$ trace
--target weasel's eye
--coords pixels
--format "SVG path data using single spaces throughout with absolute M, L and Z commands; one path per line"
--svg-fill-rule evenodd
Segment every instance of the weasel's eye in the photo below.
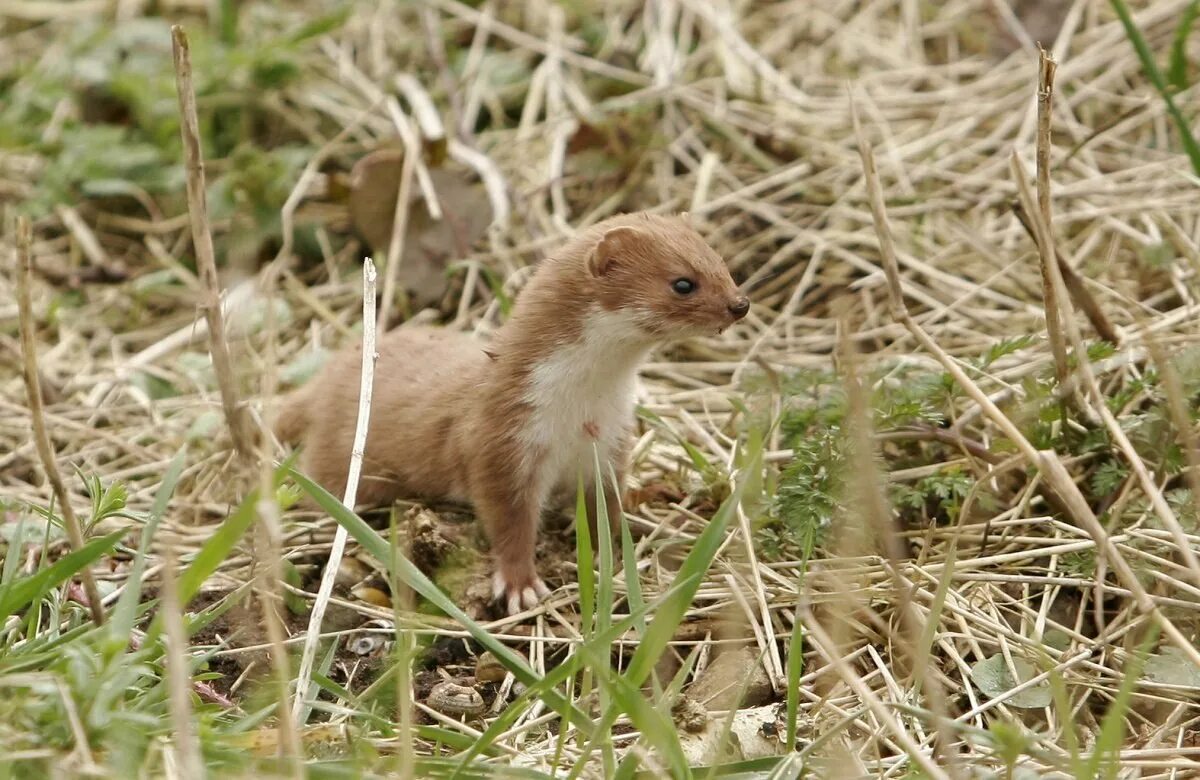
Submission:
M 672 281 L 672 288 L 678 295 L 689 295 L 697 289 L 696 283 L 690 279 L 686 278 L 680 278 Z

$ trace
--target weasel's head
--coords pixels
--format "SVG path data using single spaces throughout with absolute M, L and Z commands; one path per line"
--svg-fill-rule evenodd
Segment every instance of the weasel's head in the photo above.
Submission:
M 648 338 L 665 340 L 718 333 L 744 316 L 749 311 L 749 302 L 734 282 L 725 263 L 683 216 L 672 217 L 646 214 L 621 219 L 611 226 L 599 225 L 600 232 L 587 258 L 587 270 L 593 282 L 596 300 L 604 310 L 629 314 Z

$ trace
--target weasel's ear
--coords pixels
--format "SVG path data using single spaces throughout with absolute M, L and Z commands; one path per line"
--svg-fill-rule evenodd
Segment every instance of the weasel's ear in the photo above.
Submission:
M 587 260 L 587 266 L 590 273 L 596 277 L 602 276 L 608 271 L 616 257 L 633 249 L 643 237 L 642 232 L 630 226 L 621 226 L 607 230 L 592 249 Z

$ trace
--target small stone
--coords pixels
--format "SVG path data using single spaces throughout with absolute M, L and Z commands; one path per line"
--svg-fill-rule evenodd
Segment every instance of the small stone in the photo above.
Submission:
M 474 716 L 483 713 L 486 706 L 482 696 L 474 687 L 461 684 L 455 681 L 446 681 L 437 684 L 431 690 L 426 701 L 429 707 L 444 714 L 454 716 L 461 716 L 465 715 Z
M 744 648 L 727 651 L 716 657 L 697 677 L 688 690 L 689 696 L 710 711 L 733 709 L 739 707 L 753 707 L 770 703 L 773 693 L 766 671 L 753 651 Z M 739 697 L 743 685 L 746 689 L 739 702 Z
M 704 730 L 709 721 L 707 710 L 694 699 L 686 695 L 681 695 L 672 707 L 672 717 L 675 724 L 686 732 L 694 734 L 698 734 Z
M 359 600 L 373 605 L 378 607 L 387 608 L 392 606 L 392 601 L 388 594 L 377 588 L 365 585 L 361 585 L 352 589 L 352 595 Z
M 477 658 L 475 673 L 475 679 L 480 682 L 502 682 L 509 672 L 499 661 L 491 651 L 486 651 Z
M 372 575 L 372 569 L 357 558 L 351 557 L 344 557 L 339 564 L 338 570 L 334 583 L 345 588 L 351 588 L 361 583 Z

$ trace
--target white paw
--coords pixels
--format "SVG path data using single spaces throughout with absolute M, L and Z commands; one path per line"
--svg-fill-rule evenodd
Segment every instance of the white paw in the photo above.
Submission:
M 493 599 L 504 601 L 508 615 L 513 615 L 534 607 L 544 598 L 550 594 L 550 590 L 539 577 L 533 576 L 531 581 L 527 578 L 519 583 L 510 583 L 501 572 L 497 571 L 493 578 Z

